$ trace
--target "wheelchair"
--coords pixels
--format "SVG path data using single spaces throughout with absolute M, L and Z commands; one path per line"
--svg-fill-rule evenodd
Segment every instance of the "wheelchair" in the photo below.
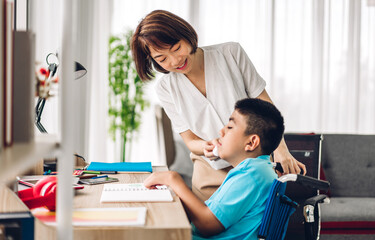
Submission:
M 323 139 L 322 135 L 312 134 L 285 134 L 284 138 L 291 154 L 299 161 L 305 164 L 307 169 L 307 175 L 291 174 L 285 175 L 275 180 L 267 202 L 266 209 L 258 235 L 259 239 L 268 239 L 305 240 L 314 240 L 319 239 L 320 227 L 320 209 L 319 204 L 325 202 L 330 202 L 325 194 L 320 195 L 320 191 L 328 191 L 330 184 L 326 181 L 320 180 L 321 147 Z M 277 164 L 274 168 L 282 172 L 281 164 Z
M 320 180 L 307 176 L 295 174 L 288 174 L 274 180 L 266 205 L 266 208 L 258 234 L 258 240 L 280 240 L 284 239 L 287 232 L 287 229 L 290 216 L 295 212 L 299 205 L 298 203 L 292 200 L 287 196 L 285 194 L 286 187 L 288 182 L 294 182 L 310 188 L 324 190 L 329 190 L 329 182 Z M 318 204 L 322 203 L 327 197 L 326 195 L 322 194 L 306 199 L 303 205 L 304 225 L 305 239 L 310 240 L 314 240 L 319 239 L 320 222 L 319 213 L 319 208 Z

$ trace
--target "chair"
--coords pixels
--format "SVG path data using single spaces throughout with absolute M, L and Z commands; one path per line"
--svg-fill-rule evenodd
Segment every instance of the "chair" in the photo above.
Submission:
M 290 217 L 296 210 L 298 206 L 298 203 L 292 200 L 287 196 L 285 194 L 287 183 L 293 182 L 308 188 L 315 189 L 328 190 L 329 186 L 329 182 L 320 180 L 307 176 L 295 174 L 288 174 L 274 180 L 266 205 L 266 208 L 258 234 L 258 238 L 262 240 L 281 240 L 285 238 Z M 305 227 L 305 239 L 311 240 L 318 239 L 319 233 L 319 217 L 318 204 L 324 201 L 326 197 L 325 195 L 318 195 L 306 200 L 303 205 L 305 219 L 304 223 Z
M 174 143 L 173 132 L 171 123 L 163 108 L 159 105 L 155 105 L 155 112 L 156 122 L 158 141 L 159 146 L 158 147 L 159 152 L 159 156 L 162 160 L 163 163 L 164 161 L 169 168 L 173 163 L 174 163 L 176 154 Z

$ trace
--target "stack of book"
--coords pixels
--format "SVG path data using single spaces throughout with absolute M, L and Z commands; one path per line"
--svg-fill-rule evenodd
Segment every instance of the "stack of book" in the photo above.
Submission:
M 5 147 L 12 146 L 13 143 L 21 143 L 30 142 L 34 137 L 34 106 L 35 84 L 35 74 L 34 70 L 35 58 L 35 35 L 29 31 L 16 31 L 14 26 L 15 6 L 13 0 L 8 0 L 0 2 L 0 77 L 0 150 Z

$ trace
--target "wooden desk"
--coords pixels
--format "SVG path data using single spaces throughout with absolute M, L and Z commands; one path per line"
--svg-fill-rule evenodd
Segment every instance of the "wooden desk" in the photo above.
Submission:
M 180 199 L 174 195 L 174 201 L 170 203 L 100 203 L 100 198 L 103 186 L 103 184 L 90 186 L 85 184 L 85 188 L 77 191 L 77 195 L 74 198 L 74 208 L 98 208 L 121 207 L 130 207 L 145 206 L 147 209 L 146 223 L 144 227 L 80 227 L 74 227 L 74 239 L 81 239 L 100 240 L 107 239 L 111 240 L 120 239 L 150 239 L 154 240 L 161 239 L 191 239 L 191 227 L 185 213 Z M 17 196 L 8 188 L 0 185 L 0 212 L 15 211 L 24 211 L 28 209 Z M 35 239 L 56 239 L 56 229 L 43 223 L 35 218 Z M 122 174 L 110 175 L 119 179 L 119 183 L 131 183 L 142 182 L 150 174 L 139 173 L 134 174 Z M 167 167 L 153 167 L 153 171 L 166 171 Z

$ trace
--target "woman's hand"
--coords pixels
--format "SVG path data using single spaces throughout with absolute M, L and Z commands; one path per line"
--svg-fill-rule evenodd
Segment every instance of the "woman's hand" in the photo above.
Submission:
M 306 168 L 304 164 L 296 160 L 290 153 L 283 138 L 282 139 L 278 147 L 274 152 L 274 161 L 276 162 L 280 162 L 284 172 L 283 174 L 287 174 L 292 173 L 300 174 L 302 168 L 304 176 L 307 173 Z M 273 103 L 268 94 L 266 90 L 262 90 L 264 91 L 256 98 L 266 101 L 267 101 L 273 104 Z M 279 171 L 278 174 L 280 176 L 282 175 Z
M 213 149 L 217 146 L 219 145 L 218 139 L 214 139 L 210 141 L 206 141 L 206 144 L 204 146 L 203 152 L 205 156 L 206 157 L 210 159 L 210 160 L 214 160 L 219 159 L 219 157 L 214 155 L 213 153 Z
M 306 173 L 306 166 L 302 163 L 296 160 L 290 153 L 288 149 L 279 149 L 274 152 L 274 161 L 276 162 L 280 162 L 281 165 L 283 169 L 283 173 L 281 173 L 277 171 L 279 177 L 284 174 L 288 174 L 291 173 L 296 174 L 300 174 L 302 169 L 304 176 Z

